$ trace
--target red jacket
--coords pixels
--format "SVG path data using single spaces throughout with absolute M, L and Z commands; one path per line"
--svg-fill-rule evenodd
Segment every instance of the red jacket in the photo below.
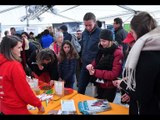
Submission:
M 95 69 L 94 77 L 95 75 L 95 77 L 103 79 L 107 81 L 108 82 L 106 82 L 103 84 L 99 83 L 99 85 L 103 88 L 113 88 L 114 86 L 112 83 L 113 80 L 117 79 L 117 78 L 120 74 L 122 70 L 122 64 L 123 54 L 122 49 L 123 48 L 119 47 L 115 50 L 114 55 L 113 66 L 111 71 L 107 70 L 105 70 Z M 91 64 L 95 67 L 96 66 L 95 59 Z
M 26 75 L 24 71 L 21 63 L 16 61 L 10 61 L 5 58 L 1 53 L 0 55 L 0 112 L 2 112 L 5 114 L 29 114 L 29 110 L 28 112 L 27 107 L 28 104 L 32 105 L 36 107 L 40 107 L 41 105 L 41 104 L 40 100 L 36 97 L 26 80 Z

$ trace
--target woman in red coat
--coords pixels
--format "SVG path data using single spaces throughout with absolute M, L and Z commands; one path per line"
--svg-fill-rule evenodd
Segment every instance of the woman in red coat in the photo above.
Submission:
M 96 79 L 97 90 L 97 94 L 98 94 L 97 98 L 102 99 L 106 99 L 111 102 L 113 102 L 114 99 L 116 94 L 116 88 L 113 84 L 112 81 L 116 79 L 120 75 L 122 68 L 122 63 L 123 55 L 122 48 L 118 47 L 113 41 L 113 33 L 109 30 L 105 29 L 101 31 L 100 35 L 100 39 L 99 50 L 96 59 L 90 64 L 86 67 L 88 70 L 90 74 L 94 76 L 93 78 Z
M 20 53 L 22 50 L 22 40 L 15 36 L 6 36 L 8 37 L 4 37 L 1 43 L 0 54 L 0 113 L 7 114 L 30 114 L 30 113 L 27 108 L 28 103 L 29 104 L 33 106 L 38 107 L 39 112 L 44 112 L 44 108 L 41 103 L 41 102 L 35 95 L 31 89 L 29 85 L 26 80 L 26 75 L 23 68 L 21 63 L 19 62 L 21 61 L 20 56 L 21 55 Z

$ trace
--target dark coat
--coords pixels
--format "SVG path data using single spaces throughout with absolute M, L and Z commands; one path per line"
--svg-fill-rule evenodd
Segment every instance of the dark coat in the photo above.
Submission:
M 84 32 L 82 34 L 82 55 L 81 53 L 82 57 L 81 55 L 83 65 L 87 65 L 91 63 L 95 58 L 98 52 L 98 44 L 100 39 L 99 36 L 101 29 L 98 27 L 97 27 L 91 32 L 86 31 L 88 30 L 84 30 Z
M 138 103 L 138 105 L 140 110 L 140 114 L 159 114 L 160 116 L 160 51 L 144 51 L 142 52 L 141 52 L 138 63 L 136 69 L 136 93 L 139 105 Z

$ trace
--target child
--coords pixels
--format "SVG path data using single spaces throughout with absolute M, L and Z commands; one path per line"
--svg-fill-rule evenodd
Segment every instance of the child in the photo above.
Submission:
M 62 45 L 60 52 L 60 57 L 59 55 L 60 60 L 59 65 L 59 75 L 61 79 L 65 81 L 65 85 L 64 86 L 69 88 L 73 88 L 73 85 L 75 81 L 75 79 L 77 60 L 79 56 L 78 54 L 72 45 L 70 41 L 67 40 L 63 42 Z

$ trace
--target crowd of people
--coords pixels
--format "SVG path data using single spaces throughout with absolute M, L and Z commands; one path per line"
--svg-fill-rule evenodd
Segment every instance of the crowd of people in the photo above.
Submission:
M 106 99 L 111 103 L 115 98 L 117 90 L 122 92 L 121 101 L 129 104 L 129 115 L 156 114 L 160 114 L 160 60 L 159 62 L 160 54 L 160 35 L 159 33 L 160 29 L 155 20 L 149 13 L 142 11 L 134 15 L 130 23 L 131 30 L 128 33 L 123 27 L 123 20 L 119 17 L 113 19 L 114 34 L 111 30 L 102 27 L 102 22 L 96 20 L 96 16 L 92 12 L 88 12 L 83 16 L 83 21 L 85 29 L 83 31 L 79 30 L 76 31 L 76 39 L 74 38 L 80 47 L 80 51 L 77 50 L 73 41 L 73 35 L 69 33 L 66 25 L 60 26 L 54 34 L 48 29 L 46 29 L 35 37 L 33 32 L 28 33 L 24 32 L 17 34 L 15 28 L 11 26 L 10 31 L 4 31 L 5 35 L 2 40 L 0 46 L 0 114 L 30 114 L 27 108 L 28 103 L 38 108 L 39 112 L 45 112 L 45 110 L 39 99 L 35 95 L 26 80 L 26 75 L 36 78 L 40 81 L 47 82 L 51 87 L 54 83 L 54 81 L 64 81 L 64 86 L 67 88 L 72 88 L 76 80 L 77 80 L 78 93 L 85 94 L 87 85 L 92 82 L 97 89 L 97 94 L 96 98 L 101 99 Z

